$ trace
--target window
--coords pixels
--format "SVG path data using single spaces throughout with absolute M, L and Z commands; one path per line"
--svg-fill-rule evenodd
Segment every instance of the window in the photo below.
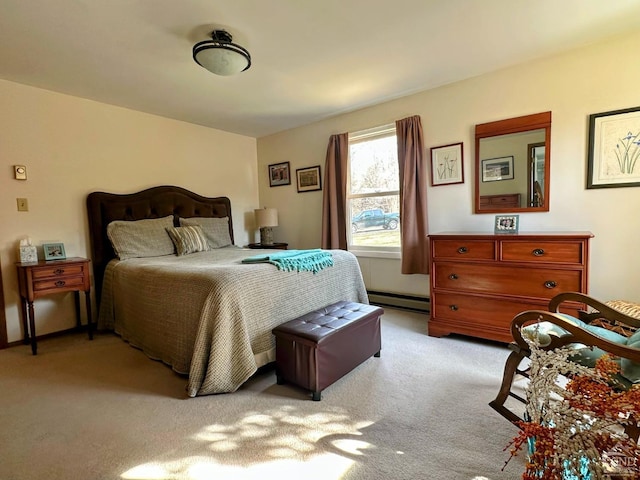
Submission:
M 349 176 L 347 186 L 347 217 L 349 222 L 348 229 L 348 249 L 356 254 L 398 257 L 400 252 L 399 183 L 399 173 L 397 157 L 397 146 L 395 124 L 351 134 L 349 138 Z

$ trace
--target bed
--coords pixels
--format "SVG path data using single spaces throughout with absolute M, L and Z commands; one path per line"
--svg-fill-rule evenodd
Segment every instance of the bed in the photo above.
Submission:
M 88 195 L 87 204 L 96 295 L 99 305 L 98 327 L 114 331 L 131 345 L 142 350 L 148 357 L 164 362 L 177 372 L 188 376 L 186 391 L 190 397 L 235 391 L 262 366 L 274 361 L 274 339 L 271 331 L 278 325 L 339 300 L 369 303 L 357 260 L 350 252 L 331 250 L 334 265 L 315 273 L 304 271 L 282 271 L 267 263 L 243 264 L 242 260 L 255 255 L 256 251 L 234 245 L 231 205 L 227 197 L 204 197 L 177 186 L 159 186 L 131 194 L 95 192 Z M 159 225 L 168 222 L 173 228 L 191 224 L 206 237 L 209 248 L 180 255 L 180 243 L 172 242 L 172 252 L 167 253 L 165 239 L 155 243 L 143 235 L 142 249 L 153 248 L 137 256 L 124 248 L 118 236 L 142 225 L 153 225 L 153 236 L 157 235 Z M 204 225 L 214 225 L 217 230 L 206 230 Z M 268 254 L 270 250 L 261 250 L 260 254 Z

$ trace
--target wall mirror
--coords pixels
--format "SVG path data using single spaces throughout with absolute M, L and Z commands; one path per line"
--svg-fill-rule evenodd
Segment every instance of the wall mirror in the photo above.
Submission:
M 529 212 L 549 211 L 550 155 L 551 111 L 476 125 L 475 130 L 475 213 Z

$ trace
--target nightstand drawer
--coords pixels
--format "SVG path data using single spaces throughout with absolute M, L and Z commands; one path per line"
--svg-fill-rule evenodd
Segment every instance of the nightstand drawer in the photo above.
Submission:
M 70 276 L 66 275 L 58 278 L 49 278 L 44 280 L 40 280 L 34 281 L 33 287 L 34 291 L 38 291 L 56 289 L 71 288 L 84 287 L 84 276 Z
M 79 264 L 75 265 L 54 265 L 43 268 L 33 268 L 32 273 L 33 279 L 36 280 L 47 278 L 65 276 L 82 276 L 84 271 L 84 266 Z

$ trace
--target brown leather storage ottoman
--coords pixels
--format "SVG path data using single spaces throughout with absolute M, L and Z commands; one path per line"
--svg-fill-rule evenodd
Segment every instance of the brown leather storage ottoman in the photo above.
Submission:
M 381 346 L 380 318 L 384 312 L 383 308 L 352 302 L 342 301 L 311 312 L 277 327 L 272 331 L 276 338 L 276 369 L 277 383 L 281 384 L 287 381 L 312 391 L 312 400 L 319 401 L 323 390 L 372 356 L 380 357 Z

